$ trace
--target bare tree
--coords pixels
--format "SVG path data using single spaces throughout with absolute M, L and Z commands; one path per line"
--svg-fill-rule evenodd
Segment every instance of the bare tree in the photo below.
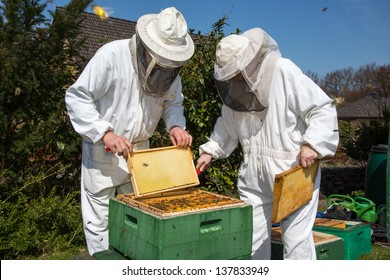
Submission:
M 362 66 L 356 71 L 354 79 L 355 79 L 355 83 L 354 92 L 360 93 L 361 95 L 360 97 L 368 95 L 374 92 L 373 91 L 373 90 L 377 73 L 377 68 L 378 68 L 375 63 L 371 63 L 373 64 L 369 64 Z
M 353 90 L 354 82 L 354 70 L 351 67 L 337 70 L 327 74 L 324 78 L 322 85 L 323 90 L 331 96 L 336 97 L 344 97 Z
M 305 74 L 311 79 L 318 85 L 321 86 L 322 82 L 322 80 L 318 74 L 317 73 L 310 70 L 308 70 Z

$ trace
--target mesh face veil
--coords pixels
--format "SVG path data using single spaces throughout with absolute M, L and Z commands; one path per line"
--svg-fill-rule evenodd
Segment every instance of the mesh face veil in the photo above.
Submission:
M 156 97 L 160 97 L 164 95 L 178 75 L 182 67 L 175 67 L 163 65 L 157 61 L 157 59 L 147 50 L 139 38 L 136 43 L 136 52 L 138 69 L 141 82 L 143 88 L 146 94 Z
M 162 97 L 170 87 L 179 74 L 180 70 L 192 56 L 194 52 L 194 45 L 191 37 L 187 31 L 187 24 L 182 14 L 175 7 L 170 7 L 163 10 L 158 14 L 148 14 L 140 17 L 137 22 L 136 27 L 136 40 L 135 47 L 131 42 L 130 46 L 133 56 L 137 62 L 137 67 L 142 86 L 146 94 L 158 97 Z
M 217 57 L 214 69 L 214 77 L 216 81 L 216 86 L 224 104 L 237 111 L 261 111 L 268 107 L 269 101 L 269 90 L 276 64 L 280 54 L 277 44 L 269 35 L 259 28 L 255 28 L 247 31 L 241 35 L 231 35 L 223 39 L 219 44 L 217 48 Z M 247 44 L 243 43 L 247 40 Z M 239 43 L 240 39 L 243 42 Z
M 241 74 L 239 74 L 231 79 L 225 81 L 221 81 L 215 80 L 216 87 L 221 98 L 224 104 L 228 106 L 232 109 L 236 111 L 244 111 L 242 112 L 251 111 L 261 111 L 265 109 L 265 106 L 262 105 Z

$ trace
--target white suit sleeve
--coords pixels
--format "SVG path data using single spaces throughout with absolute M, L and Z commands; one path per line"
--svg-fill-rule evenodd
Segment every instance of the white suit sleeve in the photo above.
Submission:
M 105 56 L 104 52 L 98 51 L 85 68 L 75 83 L 66 91 L 65 100 L 69 116 L 75 131 L 81 135 L 83 139 L 96 143 L 102 138 L 107 130 L 112 130 L 113 128 L 110 123 L 102 119 L 94 103 L 95 100 L 97 100 L 106 94 L 111 84 L 110 69 L 109 61 Z
M 232 126 L 233 122 L 233 111 L 229 108 L 223 104 L 222 109 L 222 116 L 217 119 L 214 129 L 209 141 L 199 147 L 199 154 L 206 153 L 212 155 L 213 159 L 219 159 L 228 157 L 235 149 L 237 147 L 239 140 L 236 131 Z
M 183 100 L 184 98 L 182 92 L 182 86 L 180 77 L 178 76 L 170 87 L 169 91 L 166 95 L 163 106 L 163 114 L 162 116 L 166 124 L 167 129 L 168 133 L 173 126 L 178 126 L 184 129 L 186 125 L 186 121 L 184 115 Z
M 337 112 L 333 100 L 328 97 L 325 92 L 308 77 L 298 70 L 296 72 L 292 71 L 290 78 L 291 78 L 294 95 L 290 100 L 290 107 L 300 116 L 307 127 L 303 135 L 302 142 L 308 144 L 319 154 L 319 158 L 327 156 L 333 156 L 336 152 L 339 140 L 337 116 Z

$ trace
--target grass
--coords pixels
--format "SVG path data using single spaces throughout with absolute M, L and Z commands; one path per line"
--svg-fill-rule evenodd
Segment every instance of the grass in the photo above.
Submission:
M 52 252 L 44 254 L 38 257 L 34 256 L 35 257 L 23 257 L 24 260 L 71 260 L 75 258 L 75 256 L 82 254 L 87 254 L 87 249 L 84 247 L 77 248 L 73 247 L 67 250 L 57 251 Z
M 390 246 L 386 246 L 379 243 L 376 243 L 372 244 L 372 252 L 369 254 L 365 254 L 363 255 L 358 259 L 363 260 L 390 260 Z

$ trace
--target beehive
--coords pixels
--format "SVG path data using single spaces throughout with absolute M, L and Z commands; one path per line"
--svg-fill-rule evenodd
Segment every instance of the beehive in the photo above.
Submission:
M 188 213 L 206 211 L 215 209 L 236 206 L 243 203 L 243 201 L 197 189 L 191 189 L 186 191 L 176 192 L 172 192 L 158 196 L 143 198 L 138 198 L 133 195 L 122 194 L 117 196 L 117 200 L 122 202 L 130 206 L 142 209 L 150 212 L 159 217 L 183 215 Z
M 371 234 L 370 225 L 362 222 L 348 221 L 331 219 L 321 218 L 317 218 L 314 225 L 313 230 L 329 234 L 335 235 L 343 239 L 344 243 L 344 259 L 349 260 L 356 260 L 362 255 L 366 253 L 370 253 L 372 249 L 371 240 Z
M 344 247 L 343 240 L 339 237 L 332 235 L 315 231 L 313 231 L 313 235 L 315 246 L 317 260 L 340 260 L 344 259 Z M 281 236 L 280 227 L 274 227 L 271 232 L 271 260 L 283 260 L 283 245 L 281 240 Z
M 129 160 L 129 169 L 132 173 L 132 179 L 135 190 L 133 194 L 118 195 L 110 200 L 109 211 L 109 245 L 128 259 L 146 259 L 166 260 L 179 259 L 250 259 L 252 243 L 252 207 L 241 200 L 208 192 L 195 188 L 198 180 L 189 149 L 185 150 L 170 147 L 166 149 L 150 149 L 136 155 Z M 153 170 L 155 179 L 145 175 L 145 169 Z M 154 155 L 148 157 L 147 152 Z

